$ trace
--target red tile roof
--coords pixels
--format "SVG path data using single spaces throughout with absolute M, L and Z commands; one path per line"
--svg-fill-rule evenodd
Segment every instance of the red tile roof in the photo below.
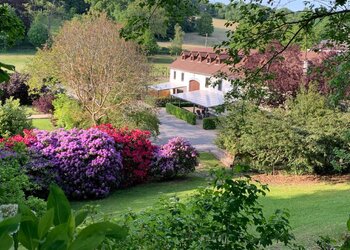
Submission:
M 220 72 L 224 73 L 230 77 L 237 76 L 237 72 L 233 73 L 230 69 L 232 66 L 225 64 L 225 60 L 229 58 L 228 54 L 224 52 L 220 54 L 215 54 L 212 48 L 203 49 L 194 51 L 184 51 L 170 66 L 170 68 L 184 71 L 194 73 L 212 76 Z M 323 60 L 329 53 L 321 52 L 323 53 L 318 53 L 311 51 L 307 52 L 302 52 L 300 55 L 300 60 L 303 61 L 306 59 L 312 61 Z M 245 60 L 236 65 L 236 67 L 240 67 L 244 64 Z M 257 53 L 257 51 L 253 51 L 252 54 Z

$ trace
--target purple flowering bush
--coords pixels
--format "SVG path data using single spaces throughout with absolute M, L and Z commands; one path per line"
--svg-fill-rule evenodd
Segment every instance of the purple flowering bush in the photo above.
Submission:
M 50 184 L 55 183 L 58 177 L 58 172 L 53 163 L 53 162 L 42 155 L 29 149 L 27 162 L 22 166 L 22 168 L 28 177 L 30 181 L 35 187 L 31 192 L 30 195 L 37 197 L 43 198 L 47 198 L 49 192 L 49 188 Z
M 170 179 L 179 176 L 183 176 L 195 171 L 195 168 L 198 164 L 198 157 L 199 155 L 196 149 L 186 140 L 180 137 L 176 137 L 171 139 L 167 143 L 156 149 L 155 154 L 155 160 L 153 165 L 151 169 L 151 175 L 157 178 L 162 179 Z
M 113 138 L 97 129 L 91 128 L 87 130 L 76 129 L 68 130 L 61 129 L 52 132 L 42 131 L 35 131 L 37 140 L 30 148 L 36 152 L 40 152 L 44 157 L 52 162 L 53 166 L 57 169 L 58 177 L 56 181 L 70 198 L 75 199 L 101 198 L 107 196 L 112 189 L 118 186 L 120 181 L 121 159 L 120 153 L 116 151 Z

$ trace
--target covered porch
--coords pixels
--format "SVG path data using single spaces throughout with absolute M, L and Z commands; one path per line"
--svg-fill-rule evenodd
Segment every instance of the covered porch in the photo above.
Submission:
M 183 100 L 187 102 L 193 103 L 193 107 L 184 107 L 184 108 L 189 110 L 197 115 L 197 118 L 201 119 L 205 117 L 214 116 L 212 115 L 216 116 L 216 113 L 213 108 L 217 107 L 224 104 L 225 100 L 224 95 L 223 93 L 218 91 L 200 90 L 195 90 L 197 91 L 193 91 L 173 94 L 171 96 L 180 100 Z M 181 105 L 181 102 L 179 102 L 179 105 Z

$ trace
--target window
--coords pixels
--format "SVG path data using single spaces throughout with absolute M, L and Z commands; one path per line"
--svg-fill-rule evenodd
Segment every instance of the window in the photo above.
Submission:
M 174 74 L 173 79 L 176 79 L 176 71 L 174 71 Z
M 221 91 L 222 91 L 222 80 L 219 80 L 217 86 L 218 84 L 218 90 Z
M 205 82 L 205 86 L 207 89 L 210 85 L 210 78 L 206 78 Z
M 184 73 L 181 73 L 181 81 L 184 81 Z

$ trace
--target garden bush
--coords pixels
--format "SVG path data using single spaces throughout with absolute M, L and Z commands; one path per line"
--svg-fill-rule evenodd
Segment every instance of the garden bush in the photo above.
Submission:
M 31 147 L 32 150 L 40 153 L 53 163 L 58 172 L 58 177 L 57 182 L 71 199 L 77 199 L 100 198 L 107 196 L 112 189 L 119 186 L 121 177 L 120 169 L 122 165 L 120 153 L 116 150 L 113 138 L 97 129 L 92 128 L 87 130 L 71 129 L 73 130 L 65 130 L 61 129 L 53 132 L 41 131 L 36 131 L 37 141 Z
M 71 98 L 64 94 L 60 94 L 53 100 L 54 112 L 54 118 L 57 126 L 67 129 L 78 128 L 84 128 L 89 126 L 86 121 L 90 120 L 87 118 L 80 105 L 76 100 Z
M 216 117 L 205 117 L 207 118 L 203 118 L 203 129 L 207 130 L 211 130 L 216 129 L 217 124 L 218 120 Z
M 32 104 L 34 108 L 35 109 L 40 112 L 45 113 L 53 113 L 54 105 L 53 107 L 54 95 L 50 94 L 45 94 L 41 96 L 38 99 L 34 100 Z
M 269 111 L 263 111 L 253 106 L 240 104 L 233 108 L 221 124 L 223 125 L 218 138 L 218 144 L 235 156 L 235 163 L 248 166 L 266 172 L 274 172 L 274 170 L 282 170 L 297 173 L 312 173 L 321 174 L 346 173 L 350 171 L 349 156 L 343 153 L 347 152 L 347 133 L 350 123 L 350 115 L 331 109 L 327 107 L 326 98 L 311 90 L 297 95 L 296 99 L 288 101 L 285 109 L 273 109 Z
M 178 118 L 183 120 L 192 125 L 195 125 L 196 123 L 196 115 L 186 110 L 176 106 L 170 103 L 167 103 L 166 106 L 166 112 L 175 116 Z
M 159 179 L 170 179 L 179 176 L 183 176 L 195 171 L 195 168 L 198 164 L 198 157 L 199 155 L 197 151 L 189 142 L 182 138 L 176 137 L 177 138 L 170 139 L 167 143 L 163 145 L 155 151 L 155 161 L 152 167 L 151 171 L 151 175 Z
M 215 249 L 222 249 L 247 250 L 264 249 L 277 242 L 281 242 L 286 246 L 292 246 L 291 242 L 294 238 L 289 224 L 288 213 L 282 210 L 277 210 L 268 217 L 263 213 L 263 209 L 259 203 L 259 197 L 264 196 L 269 189 L 265 186 L 253 183 L 248 179 L 235 179 L 231 176 L 226 176 L 221 173 L 212 182 L 210 186 L 199 191 L 184 202 L 175 197 L 164 201 L 154 208 L 139 214 L 130 213 L 125 220 L 125 225 L 130 229 L 127 239 L 116 245 L 114 249 Z
M 29 77 L 27 74 L 23 74 L 16 72 L 12 74 L 11 75 L 9 81 L 5 83 L 0 84 L 0 99 L 3 104 L 7 98 L 8 100 L 11 96 L 13 99 L 17 99 L 19 100 L 21 105 L 30 105 L 31 103 L 31 98 L 28 92 L 29 88 L 27 84 Z
M 26 112 L 24 108 L 20 106 L 19 100 L 14 100 L 11 98 L 6 100 L 5 104 L 1 105 L 0 106 L 0 138 L 5 137 L 6 137 L 18 134 L 22 134 L 24 129 L 30 129 L 31 127 L 31 122 L 27 118 Z
M 27 158 L 22 153 L 18 153 L 11 149 L 2 147 L 0 150 L 0 204 L 18 204 L 25 203 L 34 211 L 40 214 L 43 210 L 43 205 L 44 201 L 35 197 L 31 196 L 26 196 L 26 192 L 30 194 L 36 189 L 36 185 L 30 182 L 30 180 L 26 173 L 21 166 L 26 163 Z
M 129 186 L 146 181 L 148 177 L 148 175 L 153 158 L 153 154 L 155 147 L 150 140 L 151 135 L 149 131 L 135 130 L 122 129 L 118 129 L 114 128 L 111 124 L 105 124 L 97 126 L 98 129 L 106 133 L 111 136 L 114 140 L 116 144 L 117 149 L 121 151 L 122 157 L 122 167 L 121 171 L 122 175 L 122 184 L 124 187 Z

